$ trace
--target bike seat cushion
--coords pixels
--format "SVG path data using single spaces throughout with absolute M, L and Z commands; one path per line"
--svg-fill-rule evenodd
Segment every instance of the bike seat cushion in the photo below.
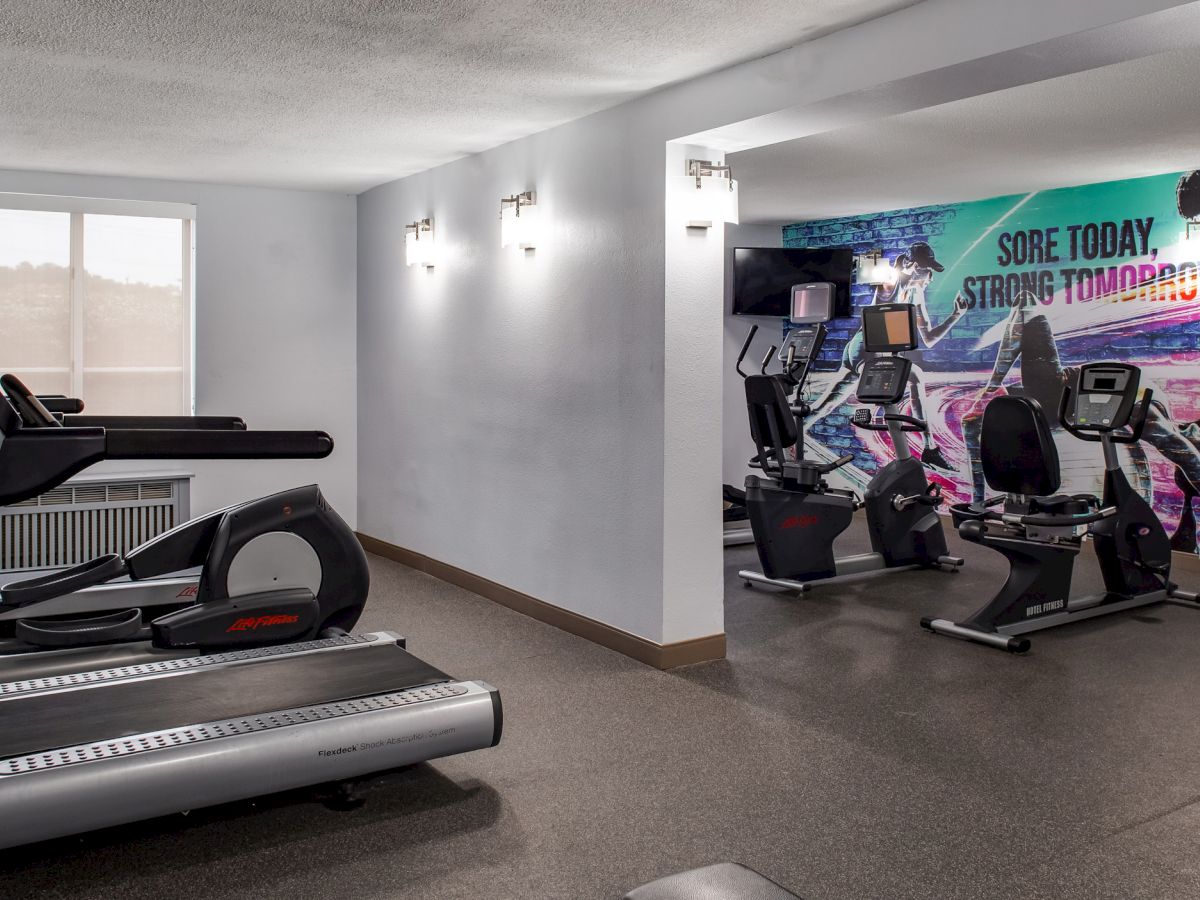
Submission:
M 739 864 L 726 862 L 688 871 L 649 883 L 628 893 L 623 900 L 801 900 L 798 896 L 755 871 Z
M 1032 398 L 1020 396 L 1006 396 L 993 399 L 987 406 L 983 417 L 980 452 L 982 468 L 987 483 L 992 489 L 1009 494 L 1046 497 L 1057 493 L 1061 482 L 1059 458 L 1048 423 L 1039 403 Z

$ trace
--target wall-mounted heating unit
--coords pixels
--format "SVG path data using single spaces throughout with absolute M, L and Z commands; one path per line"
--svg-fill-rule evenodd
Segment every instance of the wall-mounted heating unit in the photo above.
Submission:
M 106 553 L 123 553 L 189 519 L 190 474 L 177 473 L 141 475 L 83 475 L 32 499 L 0 508 L 0 571 L 7 573 L 35 571 L 75 565 Z

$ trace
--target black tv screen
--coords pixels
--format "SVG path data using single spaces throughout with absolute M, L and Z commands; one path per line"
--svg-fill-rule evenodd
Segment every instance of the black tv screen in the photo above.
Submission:
M 741 315 L 786 318 L 790 315 L 791 289 L 794 285 L 815 282 L 831 282 L 836 285 L 834 317 L 846 317 L 852 314 L 850 291 L 854 260 L 853 250 L 849 248 L 734 248 L 733 315 Z

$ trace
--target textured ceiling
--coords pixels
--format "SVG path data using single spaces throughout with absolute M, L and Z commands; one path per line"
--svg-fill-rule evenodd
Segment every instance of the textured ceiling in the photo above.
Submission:
M 765 54 L 908 5 L 914 0 L 662 0 L 614 3 L 567 0 L 110 0 L 11 0 L 0 13 L 0 167 L 358 191 L 608 107 L 639 93 Z
M 1195 49 L 1162 54 L 968 99 L 849 128 L 729 155 L 739 185 L 741 222 L 787 222 L 997 196 L 1019 192 L 1147 175 L 1200 167 L 1200 67 Z

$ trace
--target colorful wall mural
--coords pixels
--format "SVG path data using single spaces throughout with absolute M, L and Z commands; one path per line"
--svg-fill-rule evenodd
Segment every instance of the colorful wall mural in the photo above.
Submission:
M 931 427 L 920 451 L 930 473 L 954 502 L 981 499 L 985 490 L 976 452 L 982 410 L 989 399 L 1005 392 L 1033 395 L 1055 419 L 1066 367 L 1110 358 L 1134 363 L 1143 369 L 1142 384 L 1154 390 L 1153 412 L 1141 444 L 1128 447 L 1124 464 L 1133 482 L 1153 503 L 1181 551 L 1196 552 L 1195 502 L 1200 498 L 1200 191 L 1200 171 L 1050 190 L 950 205 L 932 206 L 796 224 L 784 227 L 784 247 L 852 246 L 860 254 L 880 249 L 892 267 L 891 283 L 853 286 L 855 307 L 877 302 L 911 302 L 917 305 L 921 348 L 912 354 L 915 364 L 909 404 Z M 858 318 L 835 321 L 807 395 L 816 410 L 808 420 L 807 454 L 820 458 L 854 453 L 855 463 L 839 470 L 848 486 L 861 490 L 878 467 L 893 457 L 887 436 L 854 430 L 848 419 L 857 405 L 853 394 L 862 353 Z M 1099 492 L 1103 470 L 1099 445 L 1079 441 L 1057 428 L 1065 491 Z

